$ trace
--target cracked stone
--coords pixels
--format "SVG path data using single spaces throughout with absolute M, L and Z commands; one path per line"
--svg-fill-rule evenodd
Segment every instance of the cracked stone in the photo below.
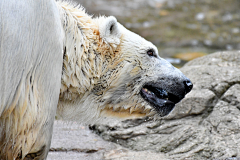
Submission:
M 114 143 L 103 140 L 102 138 L 92 132 L 89 127 L 75 122 L 67 123 L 59 120 L 54 122 L 53 136 L 49 154 L 48 155 L 47 160 L 74 160 L 78 159 L 85 160 L 108 160 L 112 159 L 119 160 L 124 160 L 128 159 L 141 160 L 145 158 L 155 160 L 162 159 L 166 159 L 165 155 L 161 153 L 155 153 L 151 151 L 145 151 L 141 152 L 128 149 Z
M 216 96 L 213 92 L 207 89 L 202 89 L 198 90 L 192 90 L 181 102 L 177 104 L 174 110 L 166 117 L 163 119 L 174 119 L 184 117 L 188 115 L 197 115 L 202 113 L 209 108 L 211 108 L 215 105 L 216 101 L 217 101 Z
M 228 89 L 222 97 L 222 100 L 226 101 L 232 105 L 236 106 L 239 110 L 240 108 L 240 84 L 236 84 L 234 85 Z

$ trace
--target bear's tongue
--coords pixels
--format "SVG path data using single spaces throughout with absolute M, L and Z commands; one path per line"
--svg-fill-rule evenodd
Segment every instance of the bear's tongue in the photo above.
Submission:
M 164 116 L 170 113 L 174 107 L 175 105 L 175 103 L 179 102 L 179 99 L 174 95 L 170 93 L 169 93 L 165 90 L 160 88 L 149 86 L 144 86 L 141 90 L 141 92 L 140 93 L 143 98 L 144 99 L 157 111 L 160 116 Z

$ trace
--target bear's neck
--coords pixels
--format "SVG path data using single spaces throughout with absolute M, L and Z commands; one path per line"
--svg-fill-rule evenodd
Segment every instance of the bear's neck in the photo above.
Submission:
M 60 94 L 60 100 L 72 100 L 80 96 L 80 98 L 87 92 L 92 89 L 96 81 L 100 77 L 102 70 L 102 62 L 103 58 L 101 53 L 98 50 L 100 44 L 101 46 L 98 30 L 98 26 L 94 22 L 91 16 L 88 15 L 83 8 L 79 7 L 72 7 L 69 3 L 63 2 L 57 2 L 59 6 L 62 19 L 63 29 L 65 33 L 64 51 L 63 60 L 62 74 Z

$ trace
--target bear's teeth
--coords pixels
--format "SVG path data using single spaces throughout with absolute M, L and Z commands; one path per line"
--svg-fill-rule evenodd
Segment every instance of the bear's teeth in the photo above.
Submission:
M 148 92 L 148 89 L 147 88 L 143 88 L 144 91 L 147 92 Z
M 146 91 L 148 91 L 148 89 L 146 88 L 142 88 Z
M 146 88 L 143 88 L 143 90 L 149 94 L 154 94 L 154 93 L 150 91 Z
M 134 107 L 131 107 L 129 111 L 130 111 L 130 114 L 132 114 L 134 110 Z

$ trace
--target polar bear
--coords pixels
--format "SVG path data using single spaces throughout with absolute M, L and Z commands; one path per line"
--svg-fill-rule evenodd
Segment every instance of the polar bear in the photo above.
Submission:
M 77 120 L 81 122 L 88 123 L 101 119 L 100 117 L 131 115 L 156 115 L 166 116 L 174 107 L 192 88 L 192 82 L 169 63 L 163 59 L 159 57 L 157 48 L 150 42 L 123 27 L 114 17 L 100 17 L 94 18 L 86 13 L 82 7 L 59 1 L 49 0 L 27 0 L 23 1 L 13 0 L 0 0 L 0 6 L 1 10 L 0 23 L 0 109 L 0 159 L 46 159 L 50 145 L 54 119 L 56 114 L 64 119 L 71 120 Z

